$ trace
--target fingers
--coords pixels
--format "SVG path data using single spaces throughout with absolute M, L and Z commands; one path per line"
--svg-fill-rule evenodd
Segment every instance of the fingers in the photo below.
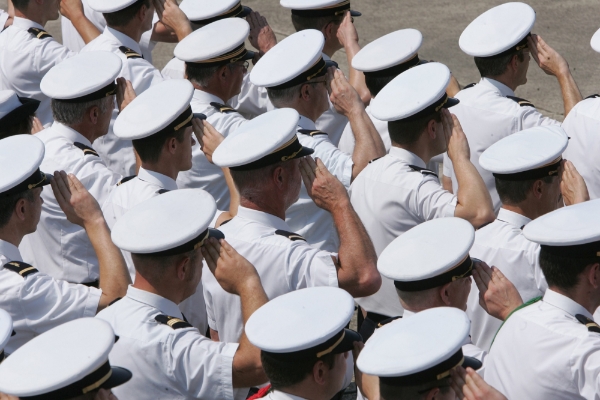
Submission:
M 316 166 L 316 170 L 315 174 L 316 176 L 323 175 L 331 175 L 327 168 L 319 157 L 315 159 Z
M 457 366 L 459 367 L 454 368 L 450 371 L 451 381 L 451 386 L 456 394 L 457 398 L 462 399 L 463 397 L 463 388 L 465 385 L 465 376 L 466 374 L 464 370 L 461 366 Z
M 303 158 L 300 161 L 300 165 L 301 173 L 303 173 L 311 182 L 316 178 L 315 171 L 317 167 L 314 164 L 312 157 L 308 156 Z
M 217 267 L 217 263 L 219 258 L 219 253 L 220 247 L 214 238 L 209 238 L 205 243 L 202 248 L 202 253 L 209 267 L 214 274 Z
M 68 174 L 69 190 L 70 188 L 71 193 L 82 192 L 87 190 L 81 183 L 78 179 L 74 174 Z M 66 175 L 67 174 L 63 171 L 60 172 Z

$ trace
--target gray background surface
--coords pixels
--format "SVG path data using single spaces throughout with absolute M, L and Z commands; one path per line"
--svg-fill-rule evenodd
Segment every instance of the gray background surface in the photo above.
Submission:
M 505 1 L 490 0 L 352 0 L 352 8 L 362 12 L 363 16 L 355 19 L 362 46 L 387 33 L 404 28 L 416 28 L 423 33 L 424 43 L 420 53 L 420 58 L 431 59 L 447 64 L 462 85 L 480 80 L 472 58 L 461 52 L 458 46 L 458 39 L 463 29 L 480 13 Z M 566 58 L 570 65 L 576 80 L 584 96 L 600 92 L 600 70 L 598 66 L 600 55 L 594 52 L 589 45 L 590 38 L 600 26 L 600 3 L 596 0 L 529 0 L 529 4 L 536 10 L 537 18 L 534 32 L 539 34 Z M 528 99 L 544 112 L 562 120 L 563 107 L 558 84 L 555 78 L 546 75 L 532 61 L 528 84 L 517 90 L 517 96 Z M 280 7 L 278 0 L 243 0 L 243 4 L 251 7 L 265 16 L 280 39 L 294 32 L 288 11 Z M 173 45 L 158 44 L 153 53 L 155 65 L 160 69 L 172 56 Z M 46 28 L 57 40 L 61 40 L 60 21 L 51 21 Z M 347 71 L 347 65 L 345 54 L 341 50 L 334 58 Z M 6 0 L 0 0 L 0 8 L 6 9 Z

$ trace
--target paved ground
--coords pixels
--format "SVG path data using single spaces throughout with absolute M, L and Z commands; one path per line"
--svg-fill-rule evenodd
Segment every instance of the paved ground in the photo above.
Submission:
M 422 58 L 433 59 L 447 64 L 463 85 L 479 79 L 477 71 L 471 58 L 460 51 L 458 41 L 459 35 L 472 19 L 487 9 L 504 1 L 496 0 L 352 0 L 353 8 L 362 12 L 364 17 L 356 18 L 355 22 L 363 45 L 387 33 L 404 28 L 416 28 L 422 32 L 425 40 L 420 54 Z M 593 0 L 530 0 L 529 4 L 537 10 L 537 20 L 534 30 L 568 59 L 582 93 L 586 96 L 600 91 L 600 69 L 598 65 L 600 54 L 596 54 L 589 45 L 590 38 L 600 26 L 600 2 Z M 544 74 L 536 65 L 532 65 L 527 86 L 517 89 L 517 95 L 531 101 L 539 108 L 550 114 L 561 114 L 563 109 L 558 85 L 555 79 Z M 293 33 L 288 10 L 281 9 L 277 0 L 243 0 L 244 3 L 265 15 L 280 38 Z M 155 64 L 160 68 L 172 57 L 172 45 L 159 44 L 154 51 Z M 56 21 L 48 24 L 47 30 L 60 41 L 60 24 Z M 345 70 L 347 64 L 345 54 L 341 52 L 334 57 Z M 0 8 L 6 9 L 6 0 L 0 0 Z

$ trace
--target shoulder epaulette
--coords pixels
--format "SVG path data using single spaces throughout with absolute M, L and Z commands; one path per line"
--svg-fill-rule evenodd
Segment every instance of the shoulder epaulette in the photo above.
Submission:
M 402 318 L 402 316 L 398 316 L 396 317 L 392 317 L 384 320 L 378 323 L 376 329 L 378 329 L 398 319 Z
M 120 300 L 122 299 L 122 297 L 118 297 L 116 298 L 112 301 L 109 303 L 109 307 L 110 306 L 114 304 Z
M 52 38 L 52 35 L 51 35 L 47 32 L 45 30 L 32 27 L 28 29 L 28 31 L 31 35 L 32 34 L 39 39 Z
M 417 172 L 419 172 L 423 174 L 424 175 L 432 175 L 436 177 L 438 177 L 438 176 L 435 172 L 425 168 L 420 167 L 413 165 L 409 165 L 410 168 Z
M 322 135 L 328 135 L 328 134 L 319 130 L 311 130 L 301 129 L 297 131 L 302 134 L 311 136 Z
M 142 58 L 144 57 L 137 52 L 132 49 L 125 46 L 120 46 L 119 49 L 122 53 L 124 53 L 127 59 L 133 59 Z
M 370 164 L 384 157 L 382 156 L 380 157 L 378 157 L 369 161 L 369 165 Z
M 522 107 L 535 107 L 531 102 L 525 99 L 520 98 L 512 96 L 505 96 L 508 98 L 514 101 L 520 105 Z
M 591 319 L 581 314 L 574 315 L 578 321 L 587 327 L 588 331 L 593 332 L 600 333 L 600 326 L 595 322 Z
M 542 300 L 543 299 L 542 295 L 537 297 L 533 298 L 514 309 L 506 318 L 496 332 L 495 336 L 494 337 L 490 346 L 494 343 L 495 339 L 502 328 L 503 326 L 514 313 L 522 309 L 538 302 Z
M 25 277 L 31 274 L 39 272 L 36 268 L 26 263 L 17 261 L 11 261 L 4 265 L 4 269 L 5 268 L 11 271 L 18 273 L 20 276 Z
M 215 102 L 211 102 L 210 105 L 215 108 L 215 109 L 221 113 L 224 113 L 237 112 L 235 109 L 227 105 Z
M 157 192 L 159 195 L 162 194 L 169 192 L 171 190 L 165 189 L 159 189 Z
M 78 142 L 74 142 L 74 144 L 75 146 L 83 151 L 84 155 L 91 155 L 99 157 L 99 155 L 93 148 Z
M 292 241 L 306 241 L 306 239 L 300 235 L 296 233 L 286 231 L 282 230 L 277 230 L 276 229 L 275 234 L 286 237 Z
M 465 89 L 467 89 L 471 88 L 477 85 L 477 83 L 471 83 L 463 87 L 463 91 Z
M 600 95 L 598 94 L 593 94 L 591 95 L 586 97 L 585 99 L 597 98 L 600 97 Z
M 219 226 L 222 226 L 230 222 L 230 220 L 231 222 L 233 218 L 226 220 L 222 222 Z
M 117 186 L 119 186 L 137 177 L 137 175 L 133 175 L 131 176 L 125 177 L 120 180 L 117 184 Z
M 181 319 L 161 314 L 155 317 L 155 319 L 158 323 L 162 324 L 167 325 L 173 329 L 178 329 L 189 328 L 193 327 L 192 325 L 185 321 Z

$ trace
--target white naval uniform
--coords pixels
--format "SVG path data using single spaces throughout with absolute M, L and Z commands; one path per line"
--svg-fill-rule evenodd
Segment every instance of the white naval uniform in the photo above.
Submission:
M 538 260 L 540 249 L 539 244 L 527 240 L 522 232 L 522 228 L 532 220 L 522 215 L 501 207 L 497 219 L 490 224 L 476 231 L 475 240 L 470 252 L 471 256 L 485 262 L 490 266 L 495 266 L 513 283 L 525 302 L 533 298 L 543 295 L 547 289 L 547 284 Z M 471 336 L 473 343 L 488 352 L 496 333 L 503 322 L 491 316 L 479 305 L 479 291 L 475 282 L 473 281 L 467 304 L 467 313 L 471 321 Z
M 36 99 L 41 102 L 35 114 L 46 127 L 53 121 L 50 102 L 50 98 L 43 94 L 40 88 L 40 81 L 50 69 L 64 60 L 77 54 L 70 51 L 51 37 L 39 38 L 34 34 L 27 31 L 31 28 L 44 30 L 41 25 L 31 20 L 15 17 L 12 25 L 2 32 L 0 39 L 0 90 L 14 90 L 18 96 Z
M 107 51 L 112 52 L 119 56 L 123 63 L 119 76 L 131 81 L 134 91 L 138 96 L 152 85 L 163 81 L 164 79 L 158 70 L 145 58 L 128 56 L 118 48 L 124 46 L 141 55 L 140 44 L 128 36 L 114 29 L 107 26 L 102 34 L 86 45 L 81 51 Z M 124 176 L 129 176 L 135 174 L 135 157 L 132 142 L 128 140 L 121 140 L 114 135 L 113 126 L 119 110 L 115 107 L 108 133 L 95 141 L 95 149 L 110 169 Z
M 178 188 L 199 188 L 204 190 L 211 194 L 216 200 L 218 209 L 224 210 L 229 208 L 230 196 L 228 187 L 223 172 L 221 168 L 209 162 L 202 151 L 198 139 L 192 148 L 192 169 L 180 172 L 177 181 Z M 210 103 L 215 103 L 224 104 L 222 99 L 205 91 L 195 90 L 191 103 L 193 113 L 204 113 L 207 117 L 207 121 L 220 133 L 225 137 L 228 136 L 248 120 L 234 110 L 230 110 L 221 112 L 218 108 L 211 105 Z
M 10 338 L 5 350 L 9 355 L 27 342 L 40 334 L 66 322 L 83 317 L 93 317 L 96 313 L 102 292 L 100 289 L 92 288 L 82 285 L 71 284 L 61 280 L 56 280 L 45 274 L 38 272 L 22 276 L 18 273 L 5 268 L 4 265 L 12 261 L 24 261 L 17 247 L 10 243 L 0 240 L 0 308 L 6 311 L 11 315 L 13 322 L 13 329 L 16 334 Z
M 43 202 L 41 216 L 36 232 L 25 236 L 20 247 L 26 262 L 32 264 L 41 271 L 55 278 L 75 283 L 85 283 L 94 281 L 99 279 L 98 259 L 86 232 L 82 227 L 69 222 L 57 202 L 51 187 L 45 187 L 41 195 Z M 45 146 L 45 155 L 39 170 L 49 173 L 63 170 L 76 176 L 102 207 L 110 192 L 115 188 L 121 177 L 109 169 L 99 156 L 79 148 L 73 143 L 79 143 L 91 149 L 92 144 L 83 135 L 69 127 L 55 121 L 52 126 L 37 134 L 36 137 L 42 140 Z
M 286 210 L 286 222 L 292 231 L 304 237 L 311 246 L 326 251 L 335 252 L 339 250 L 339 238 L 331 214 L 327 211 L 317 206 L 308 194 L 304 183 L 302 183 L 299 199 Z M 352 178 L 352 170 L 354 163 L 351 157 L 337 148 L 330 140 L 327 134 L 322 132 L 313 136 L 301 133 L 301 129 L 313 132 L 317 130 L 314 122 L 304 116 L 300 116 L 297 135 L 302 146 L 314 149 L 314 153 L 310 157 L 321 159 L 329 171 L 333 175 L 343 184 L 345 188 L 349 189 Z
M 161 75 L 166 78 L 175 79 L 185 79 L 185 62 L 181 60 L 174 56 L 165 66 L 161 71 Z M 245 78 L 249 74 L 246 74 Z
M 578 103 L 569 113 L 563 122 L 562 127 L 570 138 L 567 148 L 563 154 L 564 158 L 571 161 L 585 180 L 591 200 L 600 198 L 600 161 L 596 158 L 600 151 L 600 142 L 596 136 L 600 130 L 600 98 L 588 98 Z
M 214 342 L 199 333 L 197 329 L 192 327 L 176 328 L 155 321 L 157 314 L 183 319 L 181 312 L 176 304 L 161 296 L 129 286 L 126 297 L 114 303 L 99 313 L 97 317 L 108 322 L 119 339 L 115 344 L 109 356 L 110 363 L 128 369 L 133 375 L 130 381 L 111 390 L 119 399 L 161 399 L 168 400 L 193 399 L 216 400 L 233 398 L 232 375 L 233 357 L 239 345 L 235 343 Z
M 460 91 L 455 97 L 460 100 L 459 104 L 451 108 L 450 112 L 457 116 L 468 140 L 470 149 L 471 161 L 482 177 L 491 195 L 495 211 L 499 210 L 501 203 L 495 187 L 495 181 L 492 173 L 483 169 L 479 164 L 479 159 L 482 153 L 493 144 L 505 137 L 522 130 L 537 126 L 554 125 L 559 125 L 559 122 L 545 116 L 527 102 L 522 104 L 507 97 L 516 95 L 509 87 L 495 80 L 488 78 L 482 78 L 480 82 L 474 86 Z M 444 176 L 452 178 L 453 193 L 457 193 L 458 185 L 450 158 L 445 154 L 443 164 Z
M 547 400 L 600 399 L 600 333 L 592 332 L 575 317 L 579 314 L 592 320 L 592 316 L 584 307 L 567 297 L 548 289 L 545 294 L 543 300 L 517 311 L 508 318 L 498 333 L 487 358 L 485 381 L 510 399 Z
M 437 177 L 430 172 L 419 172 L 410 167 L 425 168 L 425 162 L 414 154 L 400 147 L 392 147 L 388 155 L 371 162 L 355 179 L 350 189 L 350 197 L 352 205 L 363 223 L 373 243 L 378 256 L 395 239 L 410 229 L 423 222 L 437 218 L 454 216 L 457 200 L 456 196 L 442 188 Z M 372 296 L 356 299 L 357 303 L 365 310 L 392 317 L 402 315 L 403 311 L 393 281 L 382 276 L 382 285 L 379 291 Z
M 274 390 L 264 397 L 264 399 L 271 400 L 307 400 L 307 399 L 293 395 L 285 393 L 280 391 Z
M 391 147 L 391 139 L 389 135 L 388 126 L 388 122 L 380 120 L 376 118 L 371 114 L 371 109 L 368 105 L 365 110 L 382 139 L 384 146 L 388 154 Z M 350 123 L 348 122 L 343 132 L 340 140 L 338 145 L 339 149 L 348 154 L 352 155 L 355 147 L 355 137 Z
M 0 31 L 1 33 L 4 29 L 7 21 L 10 16 L 9 15 L 7 12 L 1 9 L 0 10 Z

